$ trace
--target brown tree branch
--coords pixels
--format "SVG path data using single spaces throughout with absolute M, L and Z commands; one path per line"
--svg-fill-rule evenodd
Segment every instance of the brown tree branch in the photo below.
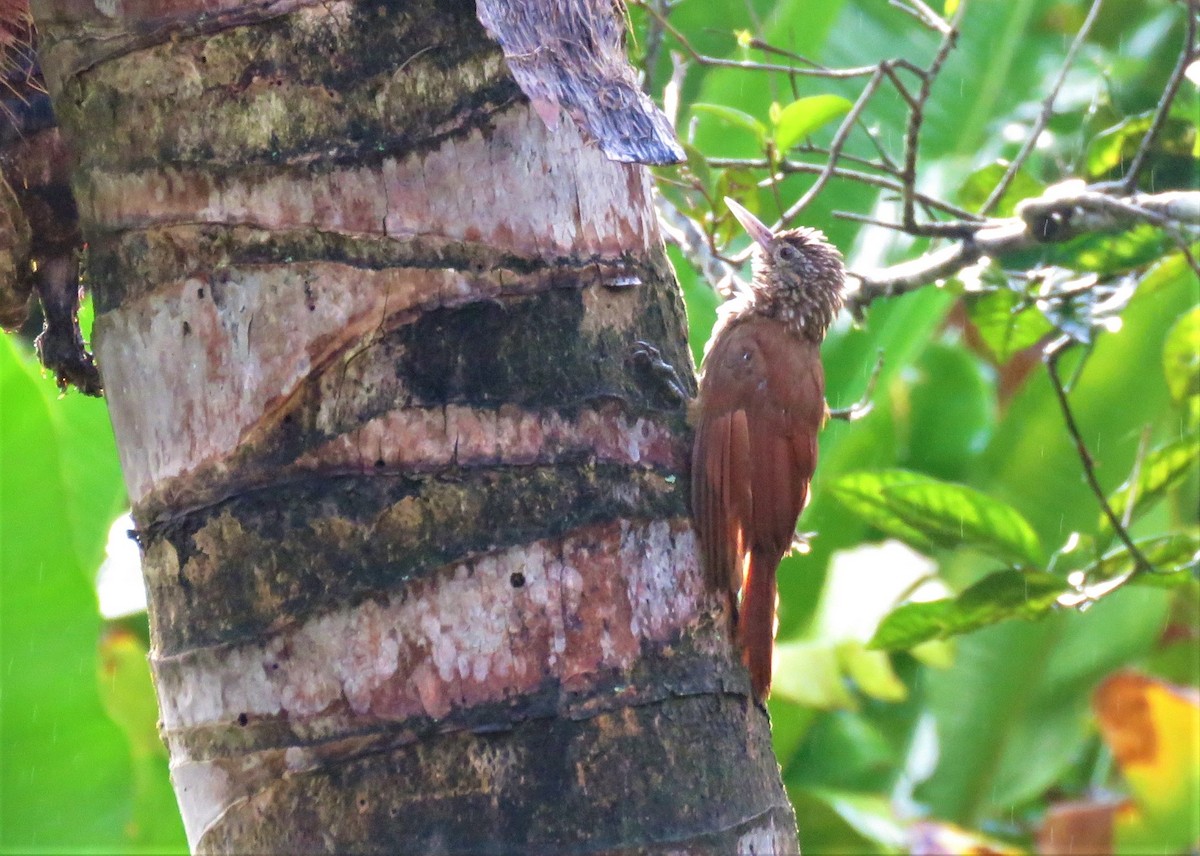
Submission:
M 1042 196 L 1022 202 L 1015 217 L 989 220 L 977 225 L 972 235 L 914 259 L 881 269 L 851 271 L 849 275 L 858 281 L 858 288 L 850 297 L 850 304 L 861 308 L 880 296 L 901 294 L 954 275 L 985 256 L 992 257 L 1034 247 L 1049 242 L 1061 242 L 1083 233 L 1124 231 L 1142 223 L 1194 228 L 1200 221 L 1200 191 L 1174 191 L 1157 194 L 1137 194 L 1127 199 L 1111 196 L 1089 188 L 1064 193 L 1062 185 Z M 1196 261 L 1188 252 L 1189 264 L 1195 267 Z
M 1093 459 L 1079 429 L 1070 406 L 1066 390 L 1058 373 L 1058 361 L 1074 341 L 1069 336 L 1062 336 L 1048 346 L 1043 357 L 1051 383 L 1062 412 L 1065 426 L 1075 444 L 1085 477 L 1103 512 L 1118 537 L 1128 550 L 1135 563 L 1135 572 L 1153 572 L 1153 566 L 1135 544 L 1121 520 L 1116 516 L 1096 476 Z

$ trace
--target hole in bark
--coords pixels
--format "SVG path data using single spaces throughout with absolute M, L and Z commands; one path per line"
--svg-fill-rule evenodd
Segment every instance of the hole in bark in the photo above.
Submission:
M 186 320 L 182 324 L 182 333 L 184 336 L 189 335 L 191 331 L 190 325 Z
M 374 463 L 375 468 L 380 469 L 384 468 L 386 464 L 383 458 L 378 458 Z
M 197 299 L 203 299 L 205 295 L 203 287 L 197 289 Z
M 248 723 L 248 716 L 244 711 L 238 715 L 237 720 L 238 725 L 245 727 Z
M 526 581 L 523 573 L 519 572 L 515 572 L 510 577 L 510 582 L 513 588 L 520 588 L 524 586 Z

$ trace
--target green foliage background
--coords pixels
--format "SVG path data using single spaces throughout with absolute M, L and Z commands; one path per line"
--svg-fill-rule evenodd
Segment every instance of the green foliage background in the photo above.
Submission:
M 836 327 L 825 348 L 831 406 L 847 406 L 861 395 L 879 351 L 886 357 L 871 416 L 856 424 L 832 423 L 822 436 L 820 469 L 800 529 L 815 531 L 811 552 L 786 559 L 781 571 L 781 665 L 771 709 L 783 777 L 796 804 L 805 853 L 892 852 L 906 848 L 906 825 L 920 817 L 949 822 L 1028 848 L 1043 812 L 1054 801 L 1124 788 L 1090 713 L 1090 693 L 1104 676 L 1131 665 L 1182 684 L 1197 685 L 1197 584 L 1190 570 L 1173 586 L 1127 585 L 1086 611 L 1057 610 L 1028 621 L 1014 618 L 957 638 L 871 651 L 862 637 L 835 630 L 857 606 L 831 594 L 840 585 L 868 587 L 890 569 L 849 567 L 840 583 L 830 571 L 833 554 L 905 532 L 901 524 L 853 506 L 854 477 L 900 471 L 967 486 L 985 500 L 1013 509 L 1026 527 L 1010 538 L 988 527 L 919 545 L 952 595 L 1005 568 L 1043 571 L 1058 579 L 1088 563 L 1106 534 L 1043 368 L 1016 371 L 1009 359 L 1051 329 L 1035 311 L 967 295 L 952 284 L 874 303 L 862 325 Z M 34 364 L 27 341 L 3 337 L 0 353 L 0 852 L 179 852 L 185 848 L 157 737 L 140 627 L 105 627 L 97 612 L 94 583 L 108 528 L 125 501 L 104 403 L 58 393 Z M 1083 360 L 1071 400 L 1107 492 L 1129 478 L 1144 433 L 1152 450 L 1182 443 L 1182 465 L 1142 499 L 1134 537 L 1197 537 L 1197 477 L 1193 444 L 1197 392 L 1187 336 L 1166 345 L 1175 325 L 1196 327 L 1197 282 L 1170 245 L 1153 235 L 1101 238 L 1047 251 L 1047 261 L 1137 278 L 1119 332 L 1101 333 Z M 960 43 L 933 93 L 922 138 L 924 189 L 962 200 L 979 193 L 977 172 L 1016 150 L 1003 129 L 1029 125 L 1087 8 L 1053 0 L 971 3 Z M 1117 170 L 1139 116 L 1154 108 L 1183 36 L 1180 3 L 1108 0 L 1050 128 L 1056 144 L 1036 156 L 1018 187 L 1035 194 L 1047 182 Z M 670 19 L 704 54 L 742 59 L 738 29 L 832 65 L 860 65 L 899 55 L 924 63 L 935 45 L 932 33 L 885 3 L 865 0 L 685 0 Z M 694 150 L 708 156 L 761 157 L 756 135 L 692 104 L 726 105 L 770 125 L 771 105 L 819 95 L 857 96 L 854 85 L 692 65 L 683 83 L 680 116 Z M 834 209 L 870 213 L 880 197 L 872 188 L 834 180 L 803 217 L 841 245 L 851 264 L 911 258 L 926 242 L 861 240 L 860 225 L 832 217 Z M 1195 87 L 1185 82 L 1184 108 L 1156 157 L 1159 181 L 1195 186 Z M 696 356 L 711 329 L 717 299 L 682 256 L 671 249 L 688 304 Z M 885 147 L 900 152 L 905 114 L 899 98 L 883 94 L 866 113 Z M 1160 831 L 1159 850 L 1175 853 L 1200 835 L 1198 826 Z M 650 77 L 651 92 L 660 93 L 671 72 L 665 49 Z M 646 49 L 647 16 L 634 7 L 634 55 Z M 781 198 L 793 201 L 812 180 L 794 175 L 780 184 Z M 865 605 L 872 628 L 897 604 Z M 751 201 L 769 218 L 778 212 L 766 191 Z M 1082 533 L 1082 548 L 1063 550 L 1072 531 Z M 856 141 L 850 150 L 869 157 L 872 150 Z

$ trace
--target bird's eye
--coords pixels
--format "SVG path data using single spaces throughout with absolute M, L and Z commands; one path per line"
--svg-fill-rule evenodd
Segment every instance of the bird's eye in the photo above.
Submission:
M 796 248 L 791 245 L 786 243 L 782 243 L 776 252 L 777 257 L 781 260 L 790 262 L 796 259 L 799 254 Z

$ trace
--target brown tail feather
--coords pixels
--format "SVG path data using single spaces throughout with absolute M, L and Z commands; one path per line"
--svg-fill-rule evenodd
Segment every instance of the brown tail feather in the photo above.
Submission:
M 776 596 L 776 570 L 778 559 L 761 551 L 752 551 L 747 569 L 738 618 L 738 635 L 743 661 L 749 671 L 754 695 L 757 701 L 763 701 L 769 693 L 772 676 L 772 665 L 775 630 Z

